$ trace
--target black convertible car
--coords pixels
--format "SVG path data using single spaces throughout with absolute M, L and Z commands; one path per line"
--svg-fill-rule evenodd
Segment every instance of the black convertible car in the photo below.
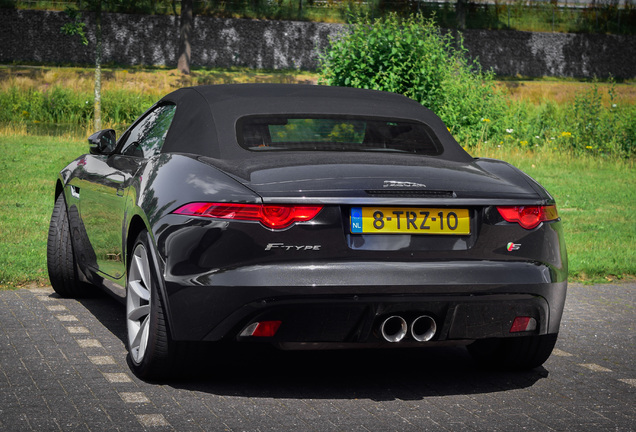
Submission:
M 113 130 L 100 131 L 89 138 L 90 152 L 67 165 L 58 176 L 48 241 L 48 269 L 53 289 L 63 297 L 87 295 L 95 284 L 125 301 L 130 360 L 135 373 L 144 379 L 169 375 L 182 344 L 192 341 L 247 343 L 265 342 L 284 349 L 318 349 L 376 347 L 414 347 L 448 343 L 466 346 L 477 361 L 492 367 L 519 369 L 538 367 L 549 357 L 557 338 L 566 294 L 567 260 L 560 221 L 553 197 L 533 179 L 503 161 L 470 157 L 453 138 L 441 120 L 429 110 L 403 96 L 375 91 L 320 86 L 256 85 L 185 87 L 166 96 L 139 118 L 117 141 Z

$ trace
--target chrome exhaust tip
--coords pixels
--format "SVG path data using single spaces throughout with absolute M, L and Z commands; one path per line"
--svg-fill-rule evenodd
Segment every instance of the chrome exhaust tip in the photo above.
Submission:
M 408 326 L 404 318 L 400 316 L 395 315 L 387 318 L 381 323 L 380 328 L 381 334 L 383 338 L 387 341 L 392 343 L 399 342 L 405 337 L 408 331 Z
M 437 328 L 435 320 L 431 317 L 426 315 L 422 315 L 417 318 L 412 322 L 411 327 L 411 334 L 414 339 L 419 342 L 424 342 L 428 341 L 432 339 L 436 332 Z

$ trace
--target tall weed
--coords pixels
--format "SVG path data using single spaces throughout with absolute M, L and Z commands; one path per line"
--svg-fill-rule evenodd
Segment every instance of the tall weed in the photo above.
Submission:
M 93 94 L 59 86 L 53 86 L 44 90 L 33 88 L 22 88 L 14 86 L 0 92 L 0 123 L 39 123 L 79 125 L 88 123 L 92 120 L 94 111 Z M 122 90 L 106 91 L 102 96 L 102 118 L 106 123 L 117 124 L 125 124 L 130 123 L 151 106 L 155 99 L 154 97 Z
M 633 158 L 636 154 L 636 106 L 616 101 L 613 84 L 608 88 L 607 103 L 603 103 L 604 95 L 595 82 L 591 88 L 575 97 L 574 102 L 559 104 L 550 101 L 535 105 L 522 100 L 508 102 L 504 114 L 487 125 L 487 139 L 474 140 L 466 139 L 459 141 L 467 148 L 485 146 L 528 149 L 548 148 L 554 150 L 566 150 L 575 155 L 585 154 L 606 157 Z
M 469 150 L 480 148 L 532 150 L 546 149 L 564 151 L 577 155 L 605 157 L 633 158 L 636 154 L 636 107 L 634 103 L 633 84 L 595 83 L 587 84 L 566 82 L 549 91 L 536 91 L 542 86 L 540 82 L 531 83 L 535 93 L 515 97 L 500 86 L 503 91 L 493 93 L 489 98 L 483 95 L 493 84 L 488 75 L 482 74 L 482 79 L 472 80 L 454 66 L 453 72 L 464 81 L 473 84 L 468 86 L 440 83 L 439 76 L 417 79 L 442 86 L 442 90 L 429 92 L 440 96 L 439 100 L 430 98 L 424 102 L 441 115 L 458 141 Z M 71 69 L 47 69 L 35 72 L 29 69 L 30 75 L 5 72 L 0 81 L 0 124 L 3 130 L 33 134 L 54 133 L 84 135 L 92 132 L 93 95 L 86 71 Z M 178 86 L 177 77 L 170 71 L 116 71 L 111 72 L 111 79 L 106 81 L 102 97 L 103 122 L 119 131 L 139 116 L 164 94 Z M 248 81 L 285 82 L 302 82 L 315 79 L 314 76 L 287 73 L 281 74 L 247 71 L 197 71 L 189 84 Z M 435 69 L 437 75 L 443 75 L 444 69 Z M 568 97 L 556 97 L 554 91 L 559 95 L 568 94 Z M 401 82 L 394 77 L 391 85 Z M 50 125 L 64 125 L 55 128 Z M 414 92 L 412 98 L 418 99 Z

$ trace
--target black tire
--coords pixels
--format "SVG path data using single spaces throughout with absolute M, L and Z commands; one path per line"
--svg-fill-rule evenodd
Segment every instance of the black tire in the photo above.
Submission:
M 514 370 L 529 370 L 541 366 L 550 356 L 557 340 L 558 334 L 550 334 L 546 335 L 517 337 L 510 338 L 478 340 L 467 347 L 473 358 L 482 366 L 491 369 Z
M 83 297 L 91 294 L 91 290 L 86 287 L 79 279 L 77 265 L 71 239 L 68 215 L 63 194 L 60 194 L 56 199 L 51 218 L 48 235 L 47 246 L 47 267 L 50 281 L 52 286 L 56 293 L 65 298 L 74 298 Z
M 144 380 L 154 380 L 167 378 L 174 374 L 177 354 L 178 344 L 171 340 L 170 334 L 165 314 L 165 309 L 159 288 L 159 282 L 160 274 L 157 270 L 152 253 L 152 244 L 146 231 L 142 231 L 138 236 L 131 251 L 128 266 L 126 305 L 127 343 L 129 354 L 129 363 L 135 375 Z

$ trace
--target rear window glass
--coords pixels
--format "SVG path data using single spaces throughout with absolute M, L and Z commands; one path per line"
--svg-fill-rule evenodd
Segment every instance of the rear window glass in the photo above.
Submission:
M 430 128 L 425 124 L 408 120 L 361 117 L 357 116 L 315 116 L 275 115 L 273 116 L 251 116 L 241 118 L 237 124 L 237 136 L 240 146 L 251 151 L 371 151 L 400 152 L 427 155 L 438 155 L 443 152 L 439 141 Z

